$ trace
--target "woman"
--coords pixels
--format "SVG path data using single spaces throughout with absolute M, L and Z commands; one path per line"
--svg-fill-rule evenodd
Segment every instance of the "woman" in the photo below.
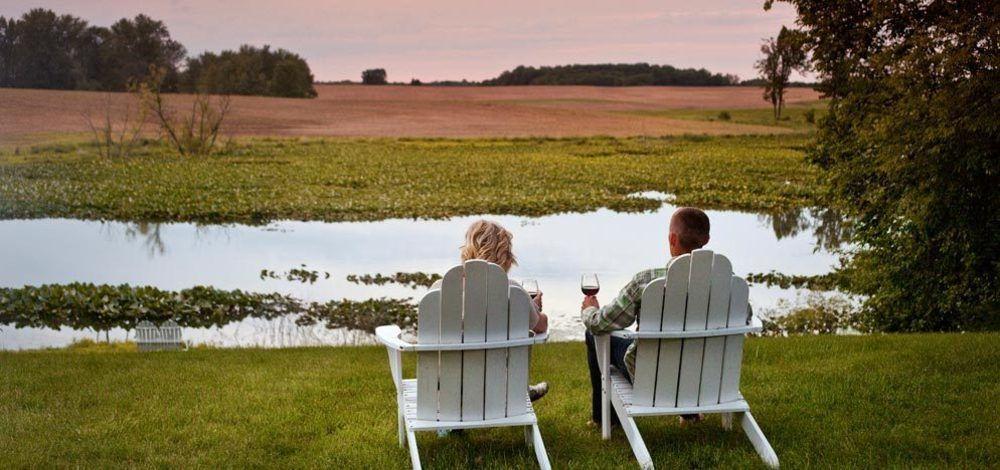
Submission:
M 508 272 L 517 262 L 512 250 L 512 233 L 493 221 L 480 220 L 473 223 L 466 232 L 464 244 L 461 248 L 460 254 L 462 262 L 474 259 L 481 259 L 498 265 Z M 534 335 L 547 331 L 548 321 L 547 317 L 542 311 L 542 295 L 540 291 L 537 296 L 533 299 L 529 322 L 529 328 Z M 529 386 L 529 395 L 533 402 L 548 393 L 548 385 L 545 381 L 535 385 Z M 440 287 L 441 281 L 437 281 L 432 288 Z M 519 285 L 516 281 L 510 280 L 511 285 Z

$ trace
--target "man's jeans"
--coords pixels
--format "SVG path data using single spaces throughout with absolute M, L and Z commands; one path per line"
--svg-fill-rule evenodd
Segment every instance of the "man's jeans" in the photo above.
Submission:
M 587 356 L 592 388 L 592 421 L 601 425 L 601 374 L 597 358 L 595 341 L 593 336 L 588 330 L 585 335 L 587 350 Z M 631 339 L 611 337 L 610 352 L 610 364 L 622 372 L 626 379 L 632 381 L 624 363 L 624 357 L 628 348 L 632 343 Z M 610 408 L 611 423 L 617 426 L 620 422 L 613 407 Z

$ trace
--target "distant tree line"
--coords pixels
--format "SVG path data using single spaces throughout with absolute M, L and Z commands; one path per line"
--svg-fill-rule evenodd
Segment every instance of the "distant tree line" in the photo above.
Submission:
M 498 77 L 484 81 L 483 85 L 579 85 L 602 86 L 718 86 L 739 85 L 739 79 L 734 75 L 712 73 L 704 69 L 681 69 L 668 65 L 653 65 L 644 63 L 634 64 L 577 64 L 558 66 L 519 66 L 512 70 L 502 72 Z
M 58 15 L 50 10 L 38 8 L 25 13 L 20 19 L 0 17 L 0 87 L 118 91 L 125 91 L 133 84 L 146 81 L 152 70 L 162 71 L 162 91 L 175 91 L 298 97 L 316 97 L 308 64 L 299 56 L 284 50 L 271 51 L 269 47 L 258 48 L 244 46 L 238 51 L 225 51 L 219 54 L 205 53 L 198 57 L 186 59 L 186 48 L 171 38 L 165 23 L 141 14 L 132 19 L 124 18 L 107 27 L 91 26 L 83 19 L 69 15 Z

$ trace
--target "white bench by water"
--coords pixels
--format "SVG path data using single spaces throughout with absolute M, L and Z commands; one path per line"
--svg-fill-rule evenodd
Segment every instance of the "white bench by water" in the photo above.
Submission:
M 510 285 L 507 275 L 500 266 L 480 260 L 471 260 L 449 270 L 444 276 L 440 289 L 431 290 L 420 301 L 418 313 L 418 344 L 401 340 L 399 327 L 392 325 L 376 328 L 376 334 L 380 342 L 386 345 L 389 355 L 390 369 L 397 393 L 399 445 L 408 442 L 413 469 L 421 468 L 415 432 L 455 429 L 524 426 L 527 446 L 533 446 L 540 467 L 546 470 L 550 467 L 533 408 L 527 394 L 530 345 L 546 341 L 546 335 L 529 336 L 530 297 L 521 287 Z M 401 355 L 404 351 L 418 352 L 417 378 L 403 380 Z
M 746 333 L 760 331 L 759 322 L 748 318 L 748 286 L 745 280 L 733 275 L 731 263 L 726 257 L 708 250 L 696 250 L 691 254 L 674 258 L 668 266 L 666 276 L 652 281 L 643 290 L 637 331 L 617 331 L 596 337 L 595 342 L 602 375 L 602 437 L 610 439 L 609 405 L 613 405 L 628 440 L 641 467 L 653 469 L 652 459 L 634 421 L 634 417 L 695 414 L 722 414 L 724 426 L 729 430 L 736 419 L 765 463 L 772 467 L 778 467 L 778 458 L 750 412 L 749 406 L 739 391 L 744 337 Z M 610 367 L 610 336 L 634 339 L 637 343 L 634 384 L 628 381 L 623 372 Z
M 182 329 L 173 320 L 168 320 L 158 326 L 148 321 L 142 321 L 137 325 L 135 335 L 135 341 L 140 351 L 177 350 L 183 348 Z

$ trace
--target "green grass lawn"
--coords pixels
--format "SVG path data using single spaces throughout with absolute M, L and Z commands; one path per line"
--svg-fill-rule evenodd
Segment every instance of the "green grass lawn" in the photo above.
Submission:
M 726 122 L 781 127 L 808 134 L 816 129 L 816 122 L 827 113 L 827 103 L 823 101 L 816 101 L 807 103 L 788 105 L 783 108 L 781 120 L 775 120 L 772 108 L 730 109 L 687 109 L 681 108 L 657 110 L 644 110 L 626 111 L 622 113 L 678 119 L 717 122 Z M 811 112 L 814 118 L 814 123 L 807 122 L 806 115 Z M 729 114 L 729 119 L 724 119 L 719 115 L 724 112 Z
M 292 467 L 407 468 L 409 455 L 396 444 L 394 395 L 382 347 L 267 350 L 197 350 L 159 353 L 55 351 L 0 353 L 0 461 L 3 467 Z M 1000 387 L 1000 334 L 928 334 L 851 337 L 752 338 L 746 345 L 742 390 L 785 467 L 949 467 L 986 468 L 1000 466 Z M 633 456 L 619 429 L 607 443 L 600 440 L 599 431 L 585 426 L 589 413 L 589 387 L 582 343 L 554 343 L 535 348 L 532 376 L 551 383 L 551 394 L 536 405 L 552 465 L 558 468 L 635 468 Z M 643 418 L 638 422 L 658 467 L 761 467 L 760 462 L 743 433 L 723 431 L 716 416 L 689 429 L 681 429 L 674 418 Z M 534 467 L 534 456 L 524 445 L 521 430 L 473 431 L 443 439 L 427 433 L 419 435 L 423 460 L 428 468 L 489 467 Z
M 71 217 L 75 218 L 153 221 L 260 222 L 278 219 L 321 220 L 375 220 L 393 217 L 434 218 L 476 214 L 538 215 L 609 207 L 620 210 L 655 208 L 660 202 L 625 196 L 636 191 L 656 190 L 676 194 L 676 203 L 716 208 L 770 211 L 814 205 L 821 190 L 816 169 L 806 163 L 802 149 L 809 136 L 792 136 L 524 139 L 244 139 L 219 155 L 197 158 L 177 157 L 160 144 L 141 147 L 130 158 L 102 160 L 90 144 L 59 144 L 38 147 L 26 152 L 0 151 L 0 218 Z

